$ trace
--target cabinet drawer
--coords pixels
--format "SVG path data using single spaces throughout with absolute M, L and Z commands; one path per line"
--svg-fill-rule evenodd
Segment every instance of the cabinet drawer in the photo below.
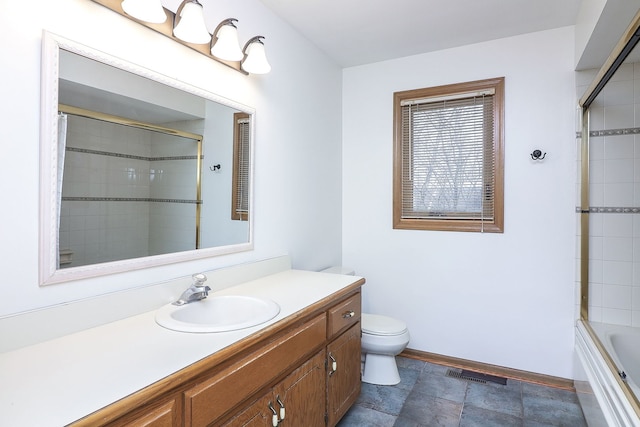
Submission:
M 175 397 L 159 406 L 151 406 L 147 409 L 143 409 L 108 424 L 107 427 L 172 427 L 181 425 L 181 408 Z
M 343 330 L 359 321 L 361 317 L 361 295 L 360 292 L 352 296 L 329 309 L 328 314 L 328 320 L 327 337 L 330 338 L 342 330 Z
M 326 334 L 326 315 L 322 314 L 289 333 L 235 363 L 231 366 L 185 392 L 185 425 L 190 426 L 204 426 L 208 425 L 255 393 L 273 381 L 276 377 L 292 367 L 304 356 L 324 343 Z

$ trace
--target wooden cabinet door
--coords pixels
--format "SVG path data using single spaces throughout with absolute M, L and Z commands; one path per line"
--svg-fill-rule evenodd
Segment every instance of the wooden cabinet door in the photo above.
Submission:
M 276 416 L 275 425 L 279 424 L 294 427 L 325 427 L 325 392 L 326 388 L 325 377 L 325 351 L 323 350 L 294 371 L 278 384 L 264 396 L 260 398 L 223 425 L 223 427 L 261 427 L 274 425 L 274 415 Z
M 335 340 L 327 346 L 328 370 L 327 395 L 328 426 L 334 426 L 357 399 L 361 389 L 361 340 L 360 323 L 358 322 Z M 335 371 L 333 364 L 335 360 Z
M 274 407 L 279 411 L 284 406 L 285 416 L 282 420 L 284 426 L 325 427 L 325 398 L 326 382 L 325 357 L 326 353 L 323 349 L 288 376 L 274 388 Z
M 222 427 L 273 427 L 273 412 L 270 410 L 269 405 L 273 405 L 273 397 L 271 391 L 269 393 L 256 401 L 231 419 L 222 425 Z

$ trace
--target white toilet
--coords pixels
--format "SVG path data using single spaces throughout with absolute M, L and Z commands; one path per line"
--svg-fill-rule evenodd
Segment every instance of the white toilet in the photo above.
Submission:
M 395 356 L 401 353 L 406 347 L 410 340 L 410 336 L 405 322 L 390 317 L 374 314 L 362 313 L 361 320 L 362 338 L 361 343 L 364 364 L 362 378 L 363 382 L 379 385 L 394 385 L 399 383 L 400 379 L 396 363 Z M 345 267 L 332 267 L 321 271 L 323 272 L 337 274 L 354 275 L 354 271 Z

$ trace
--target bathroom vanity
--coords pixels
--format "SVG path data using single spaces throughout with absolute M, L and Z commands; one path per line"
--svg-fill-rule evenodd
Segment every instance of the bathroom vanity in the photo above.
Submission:
M 55 425 L 70 424 L 74 426 L 130 425 L 141 426 L 200 426 L 213 425 L 236 426 L 272 426 L 284 421 L 289 426 L 334 426 L 356 400 L 360 391 L 360 327 L 362 278 L 292 270 L 288 270 L 217 291 L 229 295 L 254 295 L 271 298 L 280 305 L 281 311 L 275 318 L 265 324 L 246 329 L 221 333 L 184 333 L 163 328 L 154 322 L 154 312 L 145 313 L 42 343 L 0 354 L 0 379 L 5 390 L 13 388 L 12 394 L 0 392 L 0 425 Z M 33 375 L 26 374 L 30 363 L 39 354 L 40 360 Z M 34 412 L 29 402 L 38 402 Z

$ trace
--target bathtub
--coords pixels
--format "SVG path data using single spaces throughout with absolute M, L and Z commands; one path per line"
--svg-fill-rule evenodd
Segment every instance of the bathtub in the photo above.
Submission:
M 640 328 L 636 328 L 608 325 L 604 329 L 601 325 L 595 325 L 604 331 L 603 333 L 595 330 L 613 360 L 619 372 L 624 373 L 624 379 L 635 394 L 636 398 L 640 399 L 640 389 L 638 385 L 640 384 Z
M 629 426 L 640 427 L 640 407 L 638 403 L 640 396 L 640 329 L 594 322 L 587 324 L 579 320 L 576 325 L 576 354 L 585 373 L 590 387 L 596 399 L 608 426 L 616 426 L 625 427 Z M 597 336 L 599 342 L 609 355 L 616 367 L 615 371 L 611 369 L 604 355 L 600 352 L 598 343 L 595 341 L 591 331 Z M 626 388 L 620 385 L 618 372 L 625 372 L 624 382 L 630 387 Z

